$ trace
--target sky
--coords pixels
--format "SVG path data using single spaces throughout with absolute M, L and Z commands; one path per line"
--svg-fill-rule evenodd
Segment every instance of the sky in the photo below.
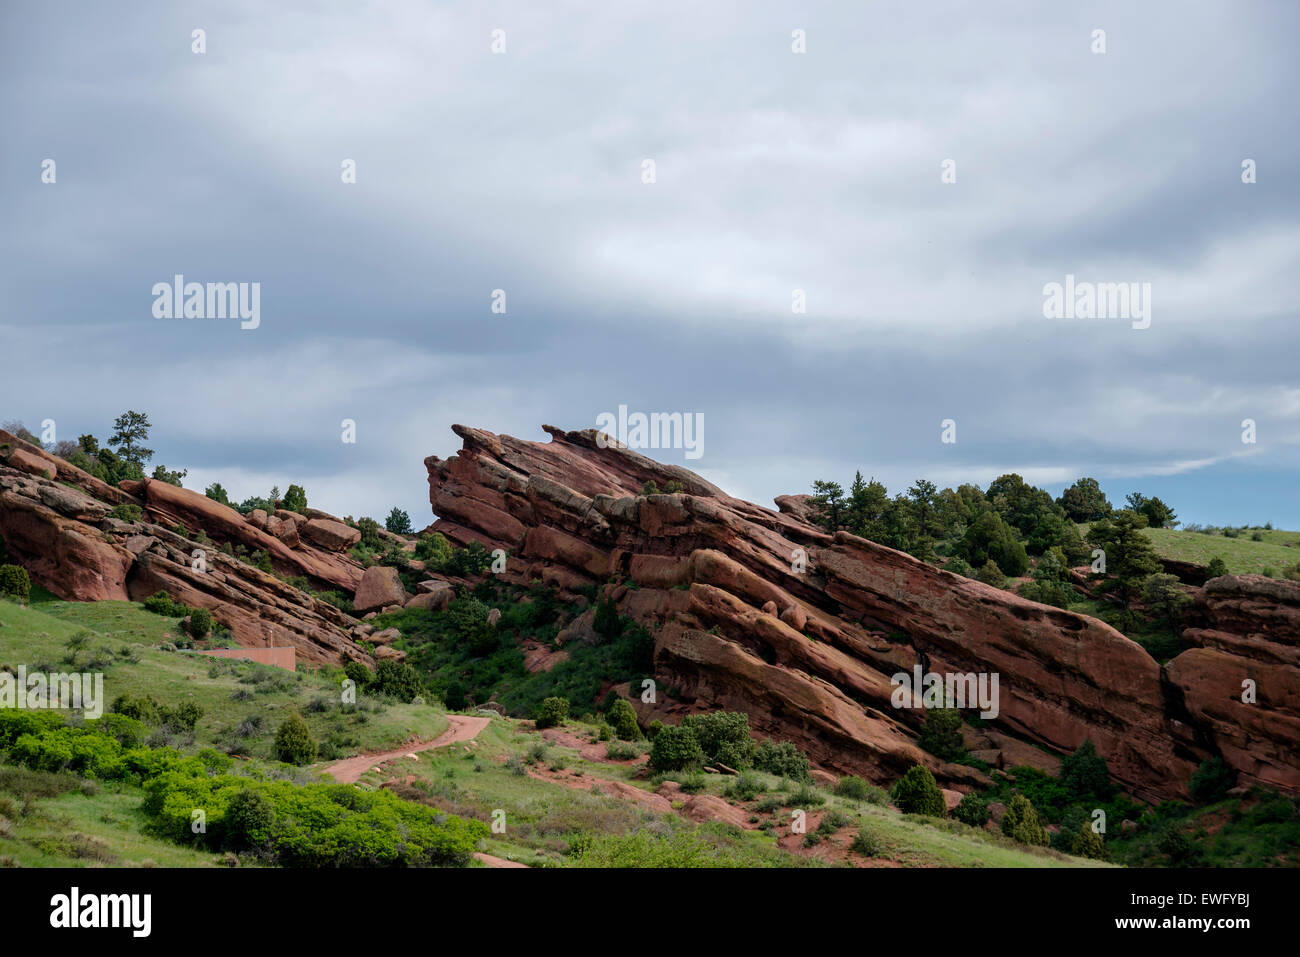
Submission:
M 1300 525 L 1299 162 L 1296 108 L 1300 6 L 1290 2 L 998 3 L 355 3 L 52 3 L 0 5 L 0 419 L 54 423 L 58 438 L 108 434 L 118 412 L 147 411 L 157 462 L 188 470 L 187 488 L 220 481 L 236 500 L 301 483 L 311 504 L 339 514 L 384 516 L 396 504 L 421 528 L 432 520 L 423 458 L 457 451 L 452 422 L 545 442 L 542 424 L 582 430 L 618 408 L 704 417 L 703 455 L 645 450 L 757 503 L 862 471 L 899 492 L 920 476 L 951 487 L 1015 471 L 1056 494 L 1080 475 L 1095 476 L 1116 505 L 1133 489 L 1167 500 L 1184 523 Z M 185 281 L 259 283 L 260 320 L 156 317 L 154 285 Z M 1149 325 L 1123 318 L 1045 317 L 1045 286 L 1078 281 L 1149 287 Z

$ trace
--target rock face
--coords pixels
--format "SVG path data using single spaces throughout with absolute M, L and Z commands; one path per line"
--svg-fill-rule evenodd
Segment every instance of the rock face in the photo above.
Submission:
M 1206 582 L 1197 607 L 1205 627 L 1188 628 L 1182 637 L 1197 646 L 1180 654 L 1166 667 L 1170 681 L 1177 687 L 1189 717 L 1228 764 L 1239 771 L 1239 784 L 1258 783 L 1290 791 L 1300 791 L 1300 583 L 1252 575 L 1215 578 Z
M 25 566 L 34 581 L 65 600 L 141 600 L 161 590 L 186 605 L 205 608 L 243 647 L 292 647 L 308 664 L 339 663 L 351 660 L 373 663 L 349 632 L 355 621 L 333 606 L 224 552 L 222 546 L 266 551 L 275 569 L 287 577 L 304 576 L 318 588 L 353 590 L 361 581 L 363 570 L 344 557 L 306 546 L 295 549 L 244 520 L 238 512 L 197 493 L 154 480 L 130 483 L 127 490 L 114 488 L 6 433 L 0 433 L 0 531 L 9 559 Z M 130 521 L 110 515 L 114 504 L 140 507 L 140 520 Z M 34 474 L 30 467 L 9 467 L 20 451 L 19 464 L 54 462 Z M 186 537 L 172 530 L 182 524 L 195 538 Z M 59 476 L 59 481 L 43 478 L 44 472 Z
M 397 568 L 376 565 L 366 569 L 358 586 L 353 603 L 354 610 L 359 614 L 393 605 L 404 605 L 408 597 L 401 582 Z
M 1199 761 L 1218 753 L 1246 778 L 1297 791 L 1295 618 L 1277 610 L 1278 596 L 1242 595 L 1212 581 L 1205 590 L 1219 626 L 1164 670 L 1141 647 L 1098 620 L 1028 601 L 843 532 L 833 536 L 811 523 L 805 496 L 782 496 L 779 513 L 736 499 L 683 468 L 664 465 L 612 443 L 602 450 L 593 431 L 567 432 L 547 426 L 550 443 L 531 442 L 454 425 L 465 446 L 455 457 L 426 459 L 436 529 L 461 545 L 473 540 L 512 551 L 503 578 L 520 583 L 541 579 L 567 591 L 616 578 L 639 586 L 610 590 L 621 611 L 649 626 L 656 639 L 654 676 L 661 690 L 656 705 L 641 705 L 642 718 L 675 716 L 705 707 L 745 710 L 758 733 L 796 741 L 823 767 L 839 772 L 891 777 L 919 760 L 957 789 L 981 777 L 971 768 L 943 764 L 915 746 L 923 711 L 893 706 L 891 676 L 920 665 L 926 672 L 999 676 L 998 714 L 974 742 L 997 762 L 1051 764 L 1090 738 L 1128 791 L 1150 800 L 1181 797 Z M 1208 677 L 1226 662 L 1208 658 L 1202 650 L 1252 663 L 1263 694 L 1250 722 L 1225 710 L 1222 692 Z M 683 493 L 640 495 L 646 481 L 682 483 Z M 1265 656 L 1276 670 L 1264 678 Z M 1254 624 L 1271 623 L 1263 638 Z

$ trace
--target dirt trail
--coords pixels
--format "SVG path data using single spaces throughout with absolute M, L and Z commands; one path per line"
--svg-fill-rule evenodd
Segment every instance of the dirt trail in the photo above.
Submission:
M 449 727 L 444 733 L 429 741 L 409 745 L 389 751 L 344 759 L 326 767 L 324 771 L 341 783 L 353 783 L 370 770 L 387 761 L 401 758 L 410 754 L 473 739 L 488 725 L 491 719 L 487 717 L 474 717 L 458 715 L 448 715 Z

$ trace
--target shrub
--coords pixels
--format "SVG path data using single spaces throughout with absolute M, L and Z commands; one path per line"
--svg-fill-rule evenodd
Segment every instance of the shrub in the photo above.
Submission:
M 364 664 L 354 661 L 350 661 L 343 668 L 345 676 L 353 681 L 358 689 L 364 688 L 369 684 L 372 679 L 372 672 Z
M 213 625 L 212 617 L 208 609 L 196 608 L 189 613 L 188 631 L 191 636 L 197 639 L 205 638 L 211 632 Z
M 838 796 L 860 801 L 866 800 L 872 786 L 864 779 L 854 776 L 845 776 L 838 780 L 833 792 Z
M 611 741 L 606 744 L 606 757 L 611 760 L 620 761 L 637 759 L 641 753 L 635 744 L 623 741 Z
M 536 718 L 536 728 L 547 728 L 562 725 L 568 716 L 570 704 L 567 698 L 559 697 L 547 697 L 542 702 Z
M 178 841 L 208 844 L 265 837 L 264 851 L 273 863 L 287 867 L 318 867 L 323 868 L 464 866 L 470 861 L 477 842 L 490 834 L 486 824 L 443 814 L 433 807 L 401 799 L 387 791 L 363 792 L 349 785 L 325 784 L 295 785 L 286 781 L 252 782 L 248 778 L 167 771 L 146 782 L 144 810 L 153 820 L 156 831 Z M 190 827 L 192 808 L 203 807 L 208 811 L 208 834 L 195 836 Z M 258 799 L 237 796 L 251 788 L 265 797 L 270 806 L 270 821 Z M 233 803 L 237 813 L 229 814 Z
M 619 697 L 610 707 L 606 715 L 606 719 L 613 728 L 618 737 L 627 740 L 638 740 L 641 736 L 636 713 L 629 701 Z
M 295 484 L 291 484 L 285 494 L 281 502 L 281 507 L 285 510 L 300 513 L 304 513 L 307 507 L 307 497 L 303 488 Z
M 982 566 L 975 576 L 978 581 L 997 588 L 1006 588 L 1007 580 L 1001 569 L 992 559 L 988 559 Z
M 1224 799 L 1229 791 L 1235 784 L 1237 774 L 1218 757 L 1213 757 L 1202 763 L 1194 773 L 1189 783 L 1189 789 L 1193 798 L 1200 803 L 1213 803 Z
M 755 769 L 763 771 L 802 783 L 811 783 L 811 764 L 807 755 L 790 741 L 777 743 L 770 740 L 765 740 L 759 744 L 754 753 L 752 764 Z
M 296 712 L 290 714 L 281 725 L 277 733 L 274 744 L 275 755 L 278 759 L 290 764 L 303 765 L 310 763 L 316 756 L 317 746 L 311 735 L 310 730 L 305 720 Z
M 879 857 L 885 852 L 880 840 L 867 825 L 863 823 L 860 827 L 851 844 L 851 851 L 867 857 Z
M 892 800 L 902 812 L 938 817 L 944 817 L 946 808 L 943 795 L 933 775 L 928 768 L 918 764 L 909 769 L 895 784 L 891 793 Z
M 649 765 L 653 771 L 677 771 L 700 764 L 704 761 L 705 755 L 695 734 L 690 727 L 683 725 L 665 725 L 654 738 L 649 757 Z
M 596 633 L 606 637 L 616 637 L 622 632 L 622 623 L 615 604 L 609 596 L 602 596 L 597 602 L 592 627 Z
M 1061 782 L 1074 799 L 1095 798 L 1102 800 L 1108 799 L 1113 793 L 1114 789 L 1110 779 L 1106 761 L 1096 751 L 1095 747 L 1089 738 L 1076 751 L 1062 760 L 1060 774 Z
M 141 518 L 142 514 L 142 510 L 140 506 L 129 503 L 120 503 L 112 508 L 108 513 L 109 517 L 130 523 L 138 522 Z
M 1014 794 L 1009 802 L 1001 824 L 1002 833 L 1023 844 L 1045 846 L 1050 843 L 1050 835 L 1040 821 L 1037 813 L 1030 801 L 1023 794 Z
M 646 736 L 652 741 L 665 726 L 661 720 L 656 718 L 650 722 L 646 729 Z
M 454 549 L 443 570 L 448 574 L 461 577 L 471 577 L 479 574 L 491 566 L 493 560 L 491 554 L 480 542 L 472 541 L 463 549 Z
M 453 549 L 448 539 L 439 532 L 435 532 L 430 535 L 421 537 L 417 543 L 414 553 L 416 559 L 425 563 L 426 569 L 435 571 L 442 570 L 453 554 Z
M 0 596 L 22 603 L 27 603 L 30 598 L 30 591 L 31 585 L 29 575 L 23 567 L 11 564 L 0 565 Z
M 982 828 L 988 820 L 989 814 L 987 802 L 972 792 L 964 796 L 952 812 L 952 817 L 972 827 Z
M 723 791 L 724 797 L 742 801 L 750 801 L 766 790 L 764 783 L 757 775 L 746 772 L 736 776 Z
M 1073 838 L 1070 848 L 1070 853 L 1076 856 L 1100 860 L 1106 859 L 1107 853 L 1103 842 L 1100 836 L 1089 823 L 1084 823 L 1079 829 Z
M 423 692 L 423 685 L 419 672 L 411 665 L 390 660 L 383 660 L 378 663 L 370 687 L 372 693 L 388 696 L 405 703 L 410 703 Z
M 682 720 L 682 726 L 688 728 L 693 732 L 701 750 L 709 761 L 723 764 L 736 769 L 742 769 L 752 766 L 755 745 L 749 733 L 748 715 L 742 712 L 717 712 L 689 715 Z
M 153 613 L 170 618 L 184 618 L 191 610 L 186 606 L 171 599 L 165 592 L 159 591 L 145 599 L 142 604 L 145 609 Z
M 270 838 L 271 829 L 275 820 L 275 809 L 270 799 L 262 792 L 251 787 L 247 787 L 231 795 L 226 807 L 225 818 L 225 830 L 227 839 L 234 845 L 244 847 L 257 847 L 266 843 Z
M 392 533 L 402 535 L 410 535 L 413 531 L 409 515 L 406 511 L 394 506 L 385 520 L 385 528 Z
M 965 756 L 966 752 L 962 736 L 962 716 L 957 708 L 927 708 L 925 714 L 925 724 L 918 738 L 919 745 L 925 750 L 946 761 L 955 761 Z

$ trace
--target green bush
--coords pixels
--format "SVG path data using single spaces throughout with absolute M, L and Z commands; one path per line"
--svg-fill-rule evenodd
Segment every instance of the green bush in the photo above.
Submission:
M 622 698 L 618 698 L 610 707 L 606 715 L 606 719 L 613 728 L 618 737 L 628 741 L 640 739 L 641 735 L 636 713 L 630 702 Z
M 1097 752 L 1091 740 L 1086 741 L 1073 753 L 1062 760 L 1059 777 L 1062 784 L 1074 800 L 1096 799 L 1102 801 L 1109 799 L 1114 791 L 1105 760 Z
M 743 772 L 733 778 L 723 791 L 723 795 L 728 798 L 741 801 L 750 801 L 766 790 L 764 783 L 757 775 L 749 772 Z
M 866 824 L 862 824 L 850 845 L 852 851 L 866 857 L 879 857 L 883 855 L 884 849 L 882 842 Z
M 1207 567 L 1207 579 L 1225 576 L 1229 574 L 1226 564 L 1222 558 L 1215 556 L 1210 561 Z
M 226 841 L 240 847 L 261 847 L 269 841 L 272 828 L 275 822 L 275 807 L 265 793 L 252 787 L 246 787 L 230 796 L 225 813 Z
M 649 757 L 650 768 L 655 771 L 677 771 L 698 765 L 704 761 L 705 755 L 694 733 L 689 726 L 681 725 L 665 725 L 654 738 Z
M 191 636 L 197 639 L 205 638 L 212 631 L 213 621 L 210 612 L 201 608 L 195 608 L 189 614 L 188 631 Z
M 159 591 L 145 599 L 142 604 L 145 609 L 153 613 L 170 618 L 183 618 L 191 611 L 187 606 L 174 601 L 164 591 Z
M 1077 856 L 1100 860 L 1106 860 L 1107 852 L 1101 837 L 1093 829 L 1090 823 L 1085 822 L 1079 829 L 1073 838 L 1070 848 L 1070 853 Z
M 616 605 L 609 596 L 603 596 L 597 601 L 592 627 L 596 633 L 606 637 L 616 637 L 622 632 L 622 623 Z
M 27 603 L 30 599 L 31 582 L 27 571 L 21 566 L 10 564 L 0 565 L 0 595 L 8 599 L 22 603 Z
M 810 761 L 807 755 L 790 741 L 777 743 L 769 739 L 760 743 L 754 752 L 752 764 L 755 769 L 763 771 L 802 783 L 810 783 L 812 779 Z
M 1047 846 L 1050 842 L 1050 834 L 1041 823 L 1035 808 L 1023 794 L 1014 794 L 1008 804 L 1001 823 L 1002 833 L 1023 844 L 1039 846 Z
M 368 793 L 349 785 L 323 784 L 294 785 L 285 781 L 256 782 L 226 774 L 213 777 L 169 770 L 146 782 L 144 809 L 159 833 L 178 841 L 200 843 L 216 848 L 246 843 L 262 847 L 272 863 L 288 867 L 410 867 L 465 866 L 470 860 L 478 842 L 490 834 L 486 824 L 444 814 L 433 807 L 401 799 L 383 789 Z M 195 836 L 190 829 L 191 811 L 198 806 L 207 810 L 208 834 Z M 261 794 L 269 805 L 269 812 L 260 800 L 243 795 L 249 789 Z
M 369 688 L 372 694 L 384 695 L 405 703 L 409 703 L 422 694 L 424 689 L 422 680 L 418 671 L 410 665 L 391 660 L 379 661 Z
M 707 761 L 720 763 L 737 770 L 751 767 L 756 746 L 749 732 L 748 715 L 742 712 L 719 711 L 686 716 L 681 722 L 682 726 L 692 731 Z
M 1006 588 L 1007 580 L 1001 569 L 992 559 L 988 559 L 980 568 L 975 577 L 979 582 L 1001 589 Z
M 438 531 L 419 538 L 414 553 L 414 557 L 425 564 L 427 570 L 440 571 L 452 557 L 453 549 L 447 538 Z
M 1236 772 L 1230 768 L 1218 757 L 1213 757 L 1202 763 L 1194 773 L 1189 783 L 1189 789 L 1192 796 L 1196 801 L 1203 804 L 1213 803 L 1225 799 L 1228 791 L 1236 784 Z
M 945 817 L 946 807 L 943 795 L 933 775 L 928 768 L 918 764 L 909 769 L 895 784 L 891 792 L 891 797 L 895 805 L 903 812 L 938 817 Z
M 121 503 L 116 505 L 109 511 L 108 516 L 112 518 L 120 520 L 124 522 L 133 523 L 140 521 L 142 514 L 142 510 L 140 506 L 130 503 Z
M 460 577 L 471 577 L 479 574 L 489 568 L 493 560 L 491 554 L 480 542 L 472 541 L 464 548 L 454 550 L 443 570 L 448 574 Z
M 294 712 L 287 716 L 278 730 L 274 744 L 275 755 L 279 760 L 296 765 L 306 765 L 316 758 L 317 751 L 316 742 L 312 739 L 309 727 L 302 716 Z
M 865 801 L 872 785 L 864 779 L 854 776 L 846 776 L 838 779 L 833 792 L 838 796 L 860 801 Z
M 973 792 L 965 795 L 953 810 L 952 817 L 972 827 L 983 828 L 989 817 L 988 803 Z
M 409 514 L 395 505 L 385 520 L 385 528 L 393 534 L 410 535 L 413 531 Z
M 606 744 L 606 755 L 607 759 L 616 761 L 633 760 L 639 757 L 641 753 L 635 744 L 624 741 L 611 741 Z
M 291 484 L 285 494 L 281 502 L 281 507 L 285 510 L 300 513 L 304 513 L 307 507 L 307 497 L 304 489 L 299 485 Z
M 966 756 L 966 749 L 963 742 L 962 731 L 963 722 L 959 709 L 943 707 L 945 708 L 926 708 L 925 713 L 925 724 L 918 738 L 918 744 L 925 750 L 946 761 L 956 761 Z
M 570 702 L 564 697 L 547 697 L 543 701 L 538 712 L 535 723 L 537 728 L 547 728 L 562 725 L 568 717 Z
M 350 661 L 343 668 L 345 676 L 354 682 L 358 690 L 365 688 L 372 681 L 372 672 L 364 664 L 354 661 Z

